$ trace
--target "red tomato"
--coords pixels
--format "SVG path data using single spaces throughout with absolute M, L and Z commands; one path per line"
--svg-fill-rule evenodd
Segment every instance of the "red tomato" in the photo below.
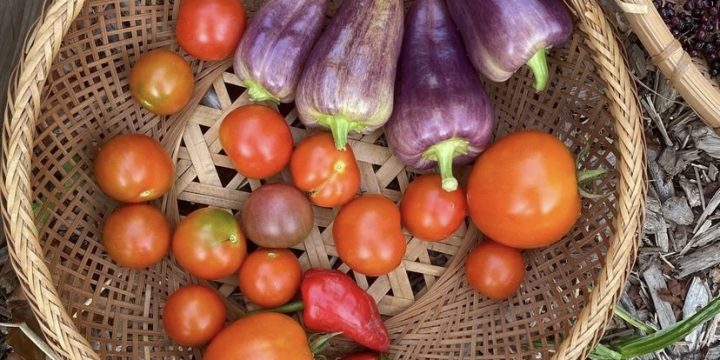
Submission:
M 338 254 L 342 261 L 355 271 L 370 276 L 378 276 L 389 273 L 400 265 L 406 250 L 406 242 L 401 230 L 400 213 L 398 209 L 392 201 L 380 195 L 369 194 L 357 198 L 342 207 L 336 216 L 333 226 L 333 235 Z
M 405 191 L 400 207 L 402 222 L 411 234 L 421 239 L 431 241 L 439 241 L 445 239 L 454 233 L 464 221 L 466 213 L 466 204 L 465 195 L 462 189 L 458 187 L 455 191 L 450 192 L 443 190 L 441 176 L 437 174 L 428 174 L 419 177 L 412 181 Z
M 231 160 L 237 171 L 243 176 L 254 179 L 260 179 L 270 177 L 280 172 L 289 162 L 293 146 L 293 141 L 289 127 L 280 113 L 268 107 L 260 105 L 245 105 L 233 111 L 226 116 L 220 126 L 220 133 L 219 137 L 222 147 Z
M 171 238 L 171 229 L 167 220 L 160 210 L 153 206 L 146 204 L 129 204 L 118 208 L 108 217 L 103 227 L 102 239 L 106 251 L 117 264 L 126 267 L 139 269 L 149 267 L 161 261 L 169 249 Z
M 267 308 L 283 305 L 293 298 L 299 288 L 302 275 L 302 271 L 299 261 L 289 249 L 270 249 L 260 248 L 247 257 L 240 268 L 239 277 L 239 287 L 243 294 L 254 304 Z
M 159 198 L 171 188 L 174 178 L 174 166 L 168 154 L 160 144 L 150 137 L 140 134 L 125 134 L 114 137 L 101 147 L 94 162 L 94 171 L 98 184 L 103 192 L 114 199 L 122 202 L 133 203 L 148 201 Z
M 388 357 L 376 353 L 370 352 L 364 352 L 360 353 L 356 353 L 348 355 L 347 355 L 341 359 L 343 360 L 384 360 L 389 359 Z
M 130 76 L 130 88 L 133 98 L 149 111 L 158 115 L 170 115 L 179 111 L 188 103 L 192 96 L 194 88 L 194 79 L 191 67 L 180 55 L 165 49 L 156 49 L 142 55 L 132 68 Z
M 183 0 L 180 5 L 176 29 L 176 35 L 179 45 L 190 54 L 199 59 L 209 61 L 223 60 L 233 54 L 244 32 L 246 23 L 246 15 L 244 7 L 240 0 Z
M 485 240 L 474 248 L 469 254 L 466 259 L 465 270 L 466 277 L 470 286 L 480 293 L 491 299 L 498 300 L 506 299 L 517 291 L 525 276 L 525 264 L 523 256 L 519 250 L 489 240 Z
M 177 227 L 172 241 L 172 250 L 177 262 L 193 275 L 203 279 L 212 280 L 217 280 L 231 275 L 237 271 L 246 255 L 246 240 L 234 216 L 228 212 L 217 208 L 204 208 L 195 211 L 183 219 Z
M 224 303 L 218 294 L 208 287 L 200 285 L 190 285 L 181 288 L 170 295 L 165 303 L 163 310 L 163 324 L 167 335 L 177 343 L 186 346 L 199 346 L 207 343 L 222 330 L 225 322 L 226 310 Z
M 511 134 L 493 144 L 479 157 L 474 165 L 468 180 L 467 193 L 469 212 L 473 221 L 483 233 L 494 240 L 509 246 L 524 249 L 542 247 L 558 241 L 572 229 L 580 214 L 581 202 L 578 190 L 575 164 L 572 154 L 560 141 L 551 135 L 537 131 L 523 131 Z
M 353 151 L 349 145 L 343 150 L 337 150 L 332 135 L 326 132 L 320 132 L 304 138 L 297 146 L 292 155 L 290 162 L 290 169 L 295 185 L 300 189 L 309 193 L 309 197 L 315 205 L 326 207 L 333 207 L 343 205 L 352 199 L 360 191 L 360 172 Z
M 212 340 L 204 355 L 202 360 L 236 360 L 241 359 L 264 360 L 312 360 L 313 358 L 304 329 L 294 320 L 288 316 L 273 312 L 255 314 L 241 318 L 226 328 Z

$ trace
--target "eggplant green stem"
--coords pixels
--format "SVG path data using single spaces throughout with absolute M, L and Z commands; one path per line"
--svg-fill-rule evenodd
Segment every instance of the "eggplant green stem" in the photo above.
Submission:
M 331 130 L 337 150 L 345 150 L 347 143 L 348 134 L 352 131 L 361 131 L 365 126 L 363 123 L 346 118 L 342 116 L 322 116 L 317 118 L 318 124 Z
M 301 311 L 304 309 L 304 301 L 294 301 L 296 302 L 291 302 L 281 306 L 273 308 L 261 309 L 255 310 L 245 313 L 245 316 L 251 315 L 259 313 L 273 312 L 284 313 L 293 313 Z
M 549 77 L 549 73 L 548 66 L 546 58 L 547 48 L 541 48 L 531 57 L 527 64 L 533 72 L 534 76 L 534 81 L 533 86 L 536 92 L 542 92 L 547 86 L 548 81 Z
M 253 80 L 248 79 L 243 82 L 248 90 L 249 97 L 252 102 L 271 102 L 277 105 L 280 103 L 280 99 L 273 95 L 261 85 Z
M 451 192 L 456 190 L 458 186 L 458 181 L 453 175 L 453 162 L 455 157 L 467 154 L 469 147 L 469 141 L 461 138 L 454 137 L 435 144 L 428 148 L 421 156 L 423 160 L 432 161 L 436 161 L 439 169 L 442 180 L 442 188 L 446 191 Z

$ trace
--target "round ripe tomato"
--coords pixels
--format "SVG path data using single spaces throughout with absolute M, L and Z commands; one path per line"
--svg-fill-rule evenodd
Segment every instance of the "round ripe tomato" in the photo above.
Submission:
M 525 264 L 523 256 L 519 250 L 489 240 L 485 240 L 474 248 L 468 255 L 466 259 L 465 270 L 466 277 L 470 286 L 477 291 L 491 299 L 498 300 L 506 299 L 517 291 L 525 276 Z
M 363 352 L 361 353 L 356 353 L 344 356 L 341 360 L 383 360 L 390 359 L 387 357 L 376 353 L 370 352 Z
M 326 207 L 333 207 L 343 205 L 352 199 L 360 189 L 360 172 L 353 151 L 348 144 L 344 150 L 337 150 L 332 135 L 326 132 L 320 132 L 305 138 L 298 144 L 291 157 L 290 164 L 291 175 L 296 186 L 300 189 L 308 193 L 311 200 L 315 205 Z
M 181 345 L 188 346 L 199 346 L 205 344 L 221 331 L 225 323 L 226 309 L 222 300 L 216 292 L 208 287 L 200 285 L 190 285 L 181 288 L 170 295 L 164 305 L 162 318 L 165 331 L 172 340 Z
M 443 190 L 441 176 L 437 174 L 428 174 L 419 177 L 412 181 L 406 189 L 400 204 L 400 210 L 403 224 L 411 234 L 423 240 L 432 241 L 440 241 L 452 235 L 462 224 L 466 214 L 466 204 L 465 195 L 462 189 L 458 187 L 455 191 L 450 192 Z
M 389 273 L 400 265 L 406 250 L 406 242 L 401 229 L 400 212 L 393 202 L 383 196 L 374 194 L 368 194 L 354 199 L 339 210 L 333 225 L 333 236 L 339 258 L 353 270 L 369 276 L 379 276 Z
M 206 280 L 217 280 L 231 275 L 237 271 L 246 255 L 246 240 L 234 216 L 228 212 L 217 208 L 203 208 L 193 212 L 182 220 L 177 227 L 173 237 L 172 250 L 177 262 L 193 275 Z
M 273 312 L 255 314 L 241 318 L 220 332 L 209 345 L 202 360 L 231 360 L 242 359 L 265 360 L 312 360 L 313 358 L 304 329 L 294 320 L 286 315 Z
M 191 99 L 194 88 L 194 80 L 192 71 L 188 63 L 179 55 L 171 51 L 163 49 L 156 49 L 142 55 L 132 68 L 130 76 L 130 88 L 133 98 L 149 111 L 158 115 L 169 115 L 177 112 L 183 108 Z
M 128 203 L 134 203 L 148 201 L 159 198 L 171 188 L 174 178 L 174 166 L 169 155 L 158 142 L 148 136 L 140 134 L 123 134 L 113 138 L 103 145 L 97 154 L 94 164 L 94 171 L 98 184 L 103 192 L 115 200 Z
M 245 10 L 240 0 L 183 0 L 180 6 L 176 28 L 176 35 L 179 45 L 190 54 L 199 59 L 209 61 L 223 60 L 233 54 L 244 32 L 246 23 L 246 15 Z
M 298 290 L 302 276 L 302 271 L 299 261 L 289 249 L 270 249 L 260 248 L 249 255 L 242 264 L 239 274 L 239 287 L 243 294 L 254 304 L 267 308 L 280 306 L 291 300 Z
M 102 239 L 106 251 L 117 264 L 126 267 L 140 269 L 149 267 L 161 261 L 169 250 L 171 238 L 171 229 L 167 220 L 160 210 L 153 206 L 146 204 L 129 204 L 120 207 L 110 214 L 103 227 Z
M 230 158 L 237 171 L 243 176 L 253 179 L 260 179 L 270 177 L 280 172 L 289 162 L 293 146 L 293 141 L 289 127 L 280 113 L 266 106 L 252 104 L 243 106 L 231 112 L 225 117 L 220 126 L 220 142 L 225 152 Z
M 575 163 L 572 155 L 562 142 L 551 135 L 537 131 L 523 131 L 511 134 L 491 145 L 476 161 L 469 176 L 467 190 L 467 199 L 470 215 L 473 221 L 484 234 L 496 241 L 512 247 L 524 249 L 542 247 L 558 241 L 571 230 L 580 215 L 581 205 L 577 182 Z

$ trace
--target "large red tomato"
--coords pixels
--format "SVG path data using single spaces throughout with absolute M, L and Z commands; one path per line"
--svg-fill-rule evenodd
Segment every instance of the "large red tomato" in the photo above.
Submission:
M 171 188 L 174 178 L 174 166 L 168 154 L 159 143 L 146 135 L 138 134 L 123 134 L 113 138 L 103 145 L 97 154 L 94 164 L 94 173 L 101 190 L 109 196 L 121 202 L 134 203 L 148 201 L 159 198 Z
M 525 276 L 525 267 L 524 258 L 519 250 L 489 240 L 485 240 L 474 248 L 466 258 L 465 273 L 470 286 L 480 293 L 492 299 L 498 300 L 502 300 L 510 296 L 516 292 L 520 286 Z
M 192 96 L 194 88 L 194 77 L 189 64 L 179 55 L 169 50 L 163 49 L 156 49 L 142 55 L 132 68 L 129 83 L 132 96 L 147 110 L 158 115 L 170 115 L 179 111 L 188 103 Z
M 183 0 L 180 5 L 176 30 L 176 35 L 179 45 L 190 54 L 199 59 L 209 61 L 221 60 L 229 57 L 237 47 L 244 32 L 246 23 L 246 15 L 244 7 L 240 0 Z
M 265 308 L 276 307 L 286 303 L 293 298 L 299 288 L 302 275 L 302 271 L 299 261 L 289 249 L 270 249 L 260 248 L 249 255 L 242 264 L 239 274 L 239 287 L 243 294 L 253 303 Z
M 128 204 L 117 209 L 108 217 L 103 227 L 102 239 L 106 251 L 115 262 L 122 266 L 139 269 L 148 267 L 160 262 L 168 252 L 171 240 L 171 228 L 166 218 L 156 207 L 146 204 Z
M 572 155 L 562 142 L 551 135 L 537 131 L 520 131 L 504 137 L 489 147 L 477 160 L 468 179 L 467 196 L 469 210 L 472 220 L 484 234 L 496 241 L 515 248 L 535 248 L 545 246 L 556 242 L 569 232 L 579 217 L 581 204 L 578 188 L 575 163 Z
M 466 214 L 466 204 L 465 195 L 462 189 L 458 187 L 455 191 L 450 192 L 443 190 L 441 176 L 437 174 L 428 174 L 419 177 L 412 181 L 406 189 L 400 204 L 400 208 L 403 225 L 415 236 L 423 240 L 438 241 L 445 239 L 454 233 L 464 221 Z
M 337 150 L 332 135 L 326 132 L 319 132 L 305 138 L 298 144 L 291 157 L 290 168 L 294 183 L 300 189 L 308 193 L 311 200 L 316 205 L 326 207 L 333 207 L 343 205 L 352 199 L 360 191 L 360 172 L 352 149 L 349 145 L 343 150 Z
M 290 159 L 293 146 L 293 141 L 289 127 L 280 113 L 266 106 L 252 104 L 243 106 L 229 113 L 221 123 L 219 137 L 222 147 L 231 160 L 237 171 L 243 176 L 254 179 L 260 179 L 273 176 L 281 171 L 286 166 Z
M 193 275 L 208 280 L 217 280 L 234 274 L 239 268 L 246 255 L 246 240 L 234 216 L 228 212 L 218 208 L 204 208 L 195 211 L 183 219 L 177 227 L 173 237 L 172 250 L 177 262 Z
M 333 226 L 333 236 L 338 254 L 342 261 L 355 271 L 370 276 L 378 276 L 389 273 L 400 265 L 406 250 L 406 242 L 401 229 L 400 213 L 396 205 L 390 200 L 381 195 L 370 194 L 356 198 L 341 208 L 336 217 Z
M 199 346 L 205 344 L 221 331 L 225 323 L 226 311 L 225 305 L 217 292 L 203 285 L 189 285 L 179 289 L 170 295 L 164 305 L 162 318 L 165 331 L 170 338 L 180 345 L 189 346 Z
M 264 360 L 313 360 L 313 355 L 310 350 L 304 329 L 294 320 L 288 316 L 273 312 L 260 313 L 241 318 L 223 330 L 209 345 L 202 360 L 234 360 L 241 359 Z

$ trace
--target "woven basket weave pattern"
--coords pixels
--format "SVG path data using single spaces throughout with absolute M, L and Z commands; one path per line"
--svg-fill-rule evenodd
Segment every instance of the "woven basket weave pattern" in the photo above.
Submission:
M 132 271 L 115 266 L 102 249 L 99 230 L 106 215 L 117 205 L 99 191 L 90 170 L 98 146 L 114 135 L 126 132 L 146 133 L 161 141 L 176 160 L 177 181 L 171 193 L 158 203 L 175 224 L 192 209 L 209 205 L 239 211 L 250 192 L 263 184 L 238 176 L 218 142 L 219 119 L 248 100 L 228 62 L 202 64 L 186 55 L 196 75 L 196 89 L 190 106 L 169 118 L 157 117 L 140 108 L 130 97 L 127 72 L 142 53 L 161 46 L 178 50 L 172 31 L 178 4 L 166 1 L 94 0 L 81 1 L 56 0 L 48 7 L 29 40 L 23 62 L 12 81 L 2 140 L 2 211 L 12 261 L 51 347 L 62 357 L 74 359 L 121 358 L 157 358 L 188 355 L 193 352 L 175 347 L 163 334 L 160 316 L 164 299 L 181 285 L 193 281 L 170 257 L 148 271 Z M 524 69 L 506 83 L 487 85 L 497 111 L 496 137 L 524 128 L 537 128 L 553 133 L 576 153 L 587 143 L 591 146 L 590 156 L 581 165 L 586 168 L 604 167 L 613 171 L 592 190 L 611 194 L 602 200 L 584 202 L 583 215 L 566 240 L 548 248 L 527 252 L 529 271 L 519 294 L 504 302 L 490 302 L 468 288 L 462 270 L 464 256 L 481 237 L 473 226 L 462 226 L 447 242 L 425 243 L 406 234 L 408 249 L 403 266 L 389 275 L 371 279 L 354 273 L 355 280 L 377 300 L 393 339 L 392 354 L 401 359 L 473 358 L 482 359 L 526 358 L 537 354 L 562 359 L 582 358 L 601 335 L 634 259 L 644 206 L 644 142 L 636 97 L 622 54 L 604 15 L 594 1 L 567 1 L 576 18 L 577 31 L 569 43 L 551 52 L 550 66 L 553 82 L 547 92 L 537 95 L 532 91 L 530 73 Z M 404 167 L 385 147 L 382 131 L 350 138 L 362 172 L 362 191 L 382 194 L 396 201 L 416 173 Z M 316 266 L 350 270 L 337 260 L 332 238 L 332 221 L 337 210 L 315 208 L 315 227 L 309 238 L 295 249 L 304 268 Z M 226 298 L 231 319 L 247 309 L 234 279 L 213 283 Z M 297 140 L 306 134 L 292 106 L 279 107 Z M 218 104 L 199 104 L 209 89 L 217 95 Z M 262 1 L 245 1 L 251 13 Z M 271 181 L 291 181 L 286 171 Z M 468 168 L 457 169 L 462 178 Z

